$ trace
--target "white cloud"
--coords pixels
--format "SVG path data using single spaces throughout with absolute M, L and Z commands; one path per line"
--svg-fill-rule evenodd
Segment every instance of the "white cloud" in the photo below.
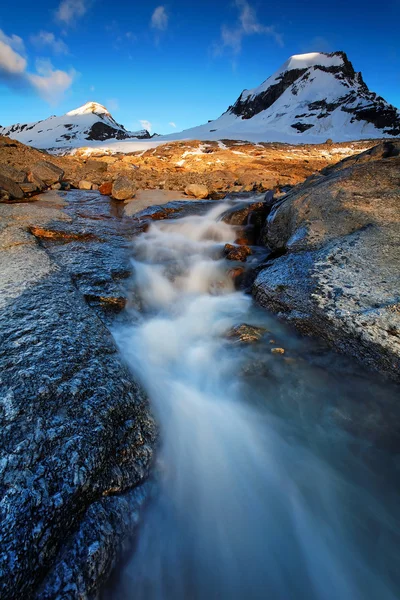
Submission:
M 142 127 L 148 131 L 151 132 L 152 127 L 152 123 L 147 120 L 141 120 L 139 121 Z
M 87 11 L 88 7 L 84 0 L 62 0 L 56 12 L 56 19 L 64 24 L 69 25 L 75 20 L 83 16 Z
M 167 30 L 168 24 L 168 20 L 169 18 L 164 6 L 161 5 L 156 8 L 153 13 L 151 19 L 151 27 L 158 30 L 163 31 Z
M 1 29 L 0 31 L 0 41 L 11 47 L 11 48 L 17 52 L 22 53 L 25 51 L 24 43 L 22 39 L 18 36 L 13 34 L 12 36 L 7 36 Z
M 31 72 L 27 70 L 27 59 L 11 47 L 17 44 L 19 48 L 23 48 L 23 41 L 17 36 L 6 36 L 0 29 L 0 82 L 11 88 L 25 92 L 32 91 L 53 105 L 59 101 L 67 89 L 71 86 L 77 73 L 72 69 L 68 72 L 60 70 L 54 68 L 50 61 L 46 60 L 41 60 L 36 62 L 36 72 Z
M 26 59 L 19 54 L 9 45 L 0 39 L 0 72 L 4 75 L 13 76 L 17 76 L 24 73 L 27 63 Z
M 174 128 L 176 128 L 177 127 L 175 123 L 171 121 L 170 123 L 169 121 L 169 125 Z
M 49 60 L 38 60 L 36 63 L 36 73 L 26 75 L 39 96 L 51 104 L 55 104 L 60 101 L 66 91 L 71 86 L 76 75 L 76 73 L 72 68 L 68 73 L 64 71 L 55 69 Z
M 278 33 L 272 25 L 265 25 L 259 22 L 255 11 L 247 0 L 236 0 L 235 3 L 239 11 L 238 23 L 233 27 L 229 27 L 224 24 L 221 28 L 221 41 L 214 46 L 214 55 L 220 55 L 227 48 L 231 50 L 234 54 L 239 54 L 241 50 L 244 36 L 259 35 L 265 35 L 273 37 L 275 41 L 279 46 L 283 46 L 283 40 L 281 34 Z
M 44 47 L 48 47 L 56 54 L 68 54 L 68 48 L 65 42 L 61 39 L 56 38 L 52 32 L 40 31 L 40 33 L 36 35 L 31 37 L 31 40 L 34 45 L 40 48 Z

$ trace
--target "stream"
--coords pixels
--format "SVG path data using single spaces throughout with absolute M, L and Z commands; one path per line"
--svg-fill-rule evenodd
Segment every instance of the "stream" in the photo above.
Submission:
M 154 472 L 153 490 L 135 546 L 124 565 L 119 568 L 107 597 L 114 599 L 157 600 L 255 599 L 294 600 L 397 600 L 400 596 L 400 524 L 398 437 L 391 429 L 390 416 L 396 409 L 399 389 L 370 376 L 346 358 L 330 352 L 318 342 L 301 338 L 253 303 L 251 296 L 235 289 L 231 273 L 232 263 L 223 258 L 223 246 L 236 240 L 237 230 L 220 219 L 229 204 L 218 203 L 207 214 L 155 222 L 133 241 L 131 322 L 114 323 L 113 334 L 125 359 L 148 393 L 160 430 L 160 446 Z M 239 338 L 242 324 L 253 327 L 259 339 L 250 344 Z

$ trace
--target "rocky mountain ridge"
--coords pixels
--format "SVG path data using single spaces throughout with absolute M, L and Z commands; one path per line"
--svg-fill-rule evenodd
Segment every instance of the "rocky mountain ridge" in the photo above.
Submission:
M 277 141 L 293 143 L 322 142 L 329 138 L 338 141 L 394 137 L 400 135 L 400 111 L 368 88 L 360 72 L 356 72 L 344 51 L 330 53 L 312 53 L 292 56 L 272 75 L 259 86 L 242 92 L 234 104 L 219 118 L 199 127 L 182 132 L 181 138 L 212 139 L 244 139 L 254 141 Z
M 111 113 L 101 104 L 91 101 L 76 109 L 72 110 L 61 116 L 53 116 L 37 122 L 12 125 L 8 127 L 0 127 L 0 134 L 17 140 L 25 144 L 47 149 L 61 147 L 80 147 L 94 141 L 103 141 L 111 139 L 121 140 L 126 139 L 146 139 L 151 137 L 147 129 L 134 132 L 128 131 L 112 117 Z

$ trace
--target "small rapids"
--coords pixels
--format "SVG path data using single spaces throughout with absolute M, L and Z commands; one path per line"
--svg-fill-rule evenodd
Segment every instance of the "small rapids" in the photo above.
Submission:
M 208 214 L 152 223 L 147 232 L 139 236 L 134 243 L 134 294 L 143 306 L 133 325 L 121 325 L 113 331 L 121 351 L 148 393 L 161 432 L 153 495 L 146 510 L 136 546 L 109 596 L 114 599 L 157 600 L 263 599 L 280 600 L 398 600 L 400 591 L 398 567 L 400 563 L 399 498 L 396 489 L 398 474 L 394 455 L 368 440 L 380 399 L 389 401 L 393 390 L 356 372 L 344 361 L 286 330 L 275 318 L 254 306 L 251 297 L 234 289 L 229 263 L 222 256 L 224 243 L 234 241 L 238 232 L 219 218 L 229 205 L 219 203 Z M 247 346 L 229 337 L 231 328 L 244 322 L 267 330 L 260 342 Z M 286 349 L 285 355 L 271 354 L 271 337 Z M 359 417 L 362 431 L 353 430 Z

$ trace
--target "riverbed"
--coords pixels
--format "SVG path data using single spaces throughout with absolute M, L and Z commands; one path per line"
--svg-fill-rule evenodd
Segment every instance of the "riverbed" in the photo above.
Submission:
M 131 308 L 131 324 L 113 327 L 113 333 L 123 356 L 149 396 L 160 430 L 160 447 L 153 476 L 154 488 L 135 547 L 127 563 L 116 572 L 107 596 L 114 599 L 172 600 L 218 598 L 241 599 L 390 600 L 400 596 L 399 560 L 398 431 L 398 388 L 364 372 L 347 357 L 335 355 L 316 340 L 301 338 L 254 304 L 250 295 L 236 289 L 230 273 L 233 265 L 223 257 L 224 244 L 235 240 L 238 231 L 220 218 L 233 204 L 217 203 L 207 214 L 154 223 L 135 239 L 132 250 L 133 290 L 141 309 Z

